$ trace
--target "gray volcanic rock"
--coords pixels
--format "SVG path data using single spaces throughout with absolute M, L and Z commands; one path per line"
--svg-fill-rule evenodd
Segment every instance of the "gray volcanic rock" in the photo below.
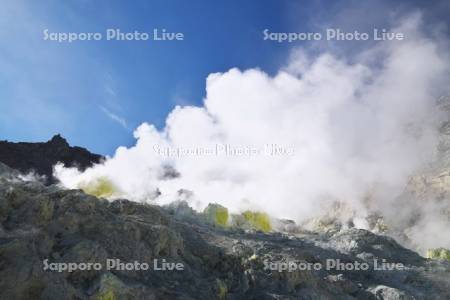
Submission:
M 39 175 L 46 176 L 46 184 L 55 183 L 56 181 L 52 174 L 54 165 L 59 162 L 63 163 L 67 167 L 76 167 L 83 170 L 91 166 L 95 163 L 98 163 L 104 158 L 100 155 L 94 154 L 83 148 L 79 147 L 71 147 L 64 138 L 63 139 L 59 134 L 54 136 L 51 140 L 41 143 L 30 143 L 22 142 L 16 143 L 5 141 L 0 141 L 0 161 L 10 167 L 18 170 L 23 173 L 35 172 Z
M 45 186 L 38 182 L 22 180 L 15 171 L 0 163 L 0 299 L 450 299 L 450 264 L 444 261 L 428 260 L 400 246 L 393 239 L 356 229 L 342 230 L 333 235 L 306 233 L 299 235 L 255 232 L 249 233 L 236 229 L 215 227 L 199 219 L 185 206 L 181 212 L 172 207 L 164 208 L 121 200 L 110 202 L 87 195 L 78 190 L 63 190 L 54 185 Z M 101 263 L 101 269 L 62 271 L 44 269 L 45 263 Z M 122 262 L 147 262 L 152 266 L 149 270 L 106 269 L 106 259 L 118 259 Z M 329 260 L 352 264 L 356 262 L 370 264 L 369 270 L 329 269 L 325 267 Z M 405 269 L 385 270 L 373 270 L 375 259 L 404 264 Z M 162 271 L 153 269 L 154 260 L 183 264 L 183 270 Z M 282 267 L 295 264 L 317 264 L 323 268 L 288 271 Z

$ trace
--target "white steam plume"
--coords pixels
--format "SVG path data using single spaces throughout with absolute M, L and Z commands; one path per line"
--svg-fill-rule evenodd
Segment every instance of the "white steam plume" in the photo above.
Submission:
M 299 221 L 316 215 L 325 204 L 335 200 L 345 202 L 364 215 L 364 199 L 370 196 L 378 209 L 387 210 L 406 184 L 408 177 L 431 160 L 438 140 L 437 129 L 440 119 L 435 107 L 435 98 L 441 91 L 443 78 L 448 79 L 449 61 L 440 51 L 436 41 L 428 38 L 420 31 L 420 17 L 413 16 L 404 20 L 397 30 L 406 34 L 406 40 L 381 42 L 350 63 L 329 53 L 313 56 L 297 50 L 288 65 L 273 78 L 257 68 L 244 71 L 236 69 L 209 75 L 206 84 L 207 94 L 202 107 L 176 107 L 170 114 L 162 131 L 147 123 L 140 125 L 134 133 L 138 143 L 132 148 L 119 147 L 112 158 L 81 173 L 73 169 L 55 168 L 56 175 L 67 188 L 78 188 L 81 183 L 105 176 L 115 184 L 122 193 L 118 196 L 137 201 L 154 201 L 161 204 L 178 199 L 180 189 L 193 191 L 193 196 L 189 200 L 195 208 L 201 209 L 211 202 L 217 202 L 236 212 L 248 208 L 264 210 L 274 217 L 290 218 Z M 229 145 L 232 149 L 249 147 L 263 151 L 259 153 L 237 155 L 222 153 L 172 155 L 168 156 L 157 151 L 182 149 L 204 151 L 214 149 L 218 145 Z M 278 146 L 289 152 L 275 155 L 263 152 L 267 144 Z M 168 166 L 172 166 L 180 175 L 167 177 Z M 161 193 L 157 198 L 156 189 Z

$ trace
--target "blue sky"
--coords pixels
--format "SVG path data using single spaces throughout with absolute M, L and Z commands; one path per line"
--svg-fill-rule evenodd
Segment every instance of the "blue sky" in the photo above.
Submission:
M 0 11 L 0 139 L 16 141 L 44 141 L 59 132 L 73 145 L 80 145 L 100 154 L 112 154 L 119 145 L 133 145 L 132 130 L 145 120 L 161 128 L 167 115 L 175 105 L 201 105 L 207 75 L 216 72 L 223 72 L 233 67 L 244 69 L 257 67 L 273 75 L 285 63 L 292 47 L 315 48 L 312 44 L 303 43 L 291 44 L 263 41 L 262 32 L 266 27 L 272 31 L 307 31 L 325 25 L 336 25 L 357 29 L 385 24 L 388 12 L 416 9 L 424 10 L 427 20 L 449 22 L 445 18 L 449 11 L 447 1 L 436 1 L 427 5 L 400 0 L 394 7 L 387 1 L 369 1 L 362 5 L 357 1 L 200 1 L 55 1 L 27 1 L 5 0 Z M 184 33 L 184 40 L 175 42 L 136 41 L 99 41 L 60 43 L 43 40 L 43 29 L 53 32 L 103 32 L 108 28 L 118 28 L 124 32 L 136 30 L 150 32 L 155 28 Z M 342 48 L 342 52 L 351 52 L 351 48 Z

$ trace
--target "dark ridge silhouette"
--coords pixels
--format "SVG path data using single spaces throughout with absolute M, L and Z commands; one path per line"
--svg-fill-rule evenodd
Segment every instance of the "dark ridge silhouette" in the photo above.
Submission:
M 95 163 L 99 163 L 103 158 L 103 156 L 89 152 L 87 149 L 80 147 L 71 147 L 66 140 L 58 134 L 48 141 L 35 143 L 25 142 L 20 142 L 16 143 L 7 141 L 0 141 L 0 161 L 10 167 L 24 173 L 34 172 L 39 175 L 45 176 L 45 184 L 51 184 L 58 181 L 52 174 L 54 165 L 59 162 L 63 163 L 67 167 L 76 167 L 83 170 L 91 166 Z

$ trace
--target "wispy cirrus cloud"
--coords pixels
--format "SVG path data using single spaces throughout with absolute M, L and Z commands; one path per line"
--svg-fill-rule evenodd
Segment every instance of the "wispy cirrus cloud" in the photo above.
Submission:
M 103 106 L 99 106 L 100 110 L 109 118 L 120 125 L 124 128 L 128 130 L 129 128 L 127 124 L 127 121 L 122 117 L 112 112 L 105 107 Z

